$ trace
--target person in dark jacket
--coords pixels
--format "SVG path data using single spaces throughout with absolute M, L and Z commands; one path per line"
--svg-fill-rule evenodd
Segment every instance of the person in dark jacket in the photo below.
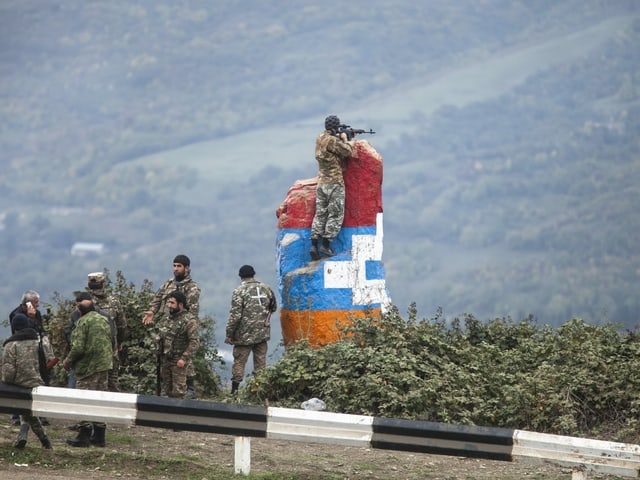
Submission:
M 20 305 L 10 312 L 9 317 L 9 321 L 12 335 L 15 333 L 14 320 L 18 314 L 23 314 L 30 318 L 30 327 L 34 329 L 38 334 L 40 339 L 47 350 L 47 354 L 54 355 L 44 327 L 44 323 L 42 315 L 38 308 L 40 303 L 40 294 L 34 290 L 27 290 L 23 293 Z M 49 385 L 49 376 L 48 372 L 41 368 L 41 373 L 45 385 Z M 13 414 L 11 420 L 14 425 L 20 425 L 20 418 L 18 414 Z M 46 426 L 48 423 L 47 418 L 41 417 L 41 422 Z
M 40 372 L 38 351 L 40 341 L 38 332 L 34 328 L 30 317 L 23 313 L 19 312 L 12 318 L 12 325 L 13 335 L 4 342 L 2 356 L 2 382 L 26 388 L 32 388 L 44 385 Z M 44 448 L 51 449 L 51 443 L 39 418 L 28 413 L 20 416 L 20 431 L 14 446 L 19 449 L 23 449 L 26 445 L 29 428 L 33 430 Z M 32 305 L 27 312 L 33 314 L 34 307 Z

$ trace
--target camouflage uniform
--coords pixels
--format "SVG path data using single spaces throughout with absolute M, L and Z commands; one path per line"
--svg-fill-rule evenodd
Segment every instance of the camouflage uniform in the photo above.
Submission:
M 173 278 L 168 279 L 158 290 L 153 299 L 149 308 L 154 314 L 155 322 L 161 323 L 169 316 L 169 312 L 166 306 L 166 300 L 169 294 L 175 291 L 179 291 L 185 294 L 187 301 L 187 306 L 190 314 L 199 322 L 199 299 L 201 291 L 198 285 L 192 278 L 189 273 L 182 281 L 178 281 Z M 187 377 L 195 377 L 195 369 L 192 362 L 189 362 L 187 370 Z
M 267 321 L 271 313 L 277 311 L 277 301 L 274 293 L 268 285 L 253 279 L 245 279 L 233 292 L 232 296 L 230 314 L 226 328 L 226 337 L 232 341 L 234 361 L 232 368 L 232 382 L 240 383 L 244 376 L 244 370 L 249 356 L 253 351 L 254 372 L 264 368 L 266 364 L 267 342 L 270 338 L 270 326 Z
M 161 372 L 163 389 L 168 397 L 185 398 L 187 387 L 186 383 L 188 368 L 192 363 L 191 359 L 199 349 L 198 322 L 196 318 L 190 311 L 182 310 L 182 311 L 164 318 L 159 325 L 159 345 L 161 349 Z M 181 358 L 186 362 L 183 368 L 178 367 L 177 363 Z
M 345 189 L 343 175 L 343 162 L 350 158 L 353 153 L 353 148 L 351 144 L 332 134 L 330 130 L 325 130 L 316 138 L 315 155 L 319 168 L 316 196 L 316 209 L 311 230 L 311 239 L 325 238 L 331 240 L 337 236 L 342 226 L 344 215 Z
M 110 313 L 100 308 L 94 303 L 95 310 L 98 314 L 107 319 L 109 327 L 112 349 L 114 353 L 114 366 L 117 351 L 119 346 L 117 338 L 117 328 L 114 320 Z M 72 333 L 76 327 L 81 316 L 80 310 L 75 309 L 72 313 L 70 322 L 65 331 L 65 336 L 67 340 L 67 344 L 69 349 L 71 348 L 72 338 Z M 110 376 L 113 369 L 109 371 Z M 69 387 L 74 389 L 75 387 Z
M 24 328 L 16 332 L 4 342 L 2 356 L 2 382 L 28 388 L 32 388 L 44 385 L 40 373 L 38 351 L 40 338 L 38 333 L 33 328 Z M 50 443 L 39 417 L 24 413 L 21 417 L 21 435 L 24 441 L 19 448 L 23 448 L 26 443 L 26 436 L 29 428 L 24 426 L 29 425 L 43 445 L 50 447 Z
M 164 317 L 170 315 L 166 306 L 166 300 L 169 294 L 175 291 L 180 291 L 186 295 L 189 312 L 197 319 L 199 318 L 199 305 L 200 289 L 197 283 L 192 279 L 190 273 L 181 281 L 176 281 L 175 278 L 170 278 L 159 288 L 154 297 L 149 308 L 154 314 L 156 321 Z
M 95 311 L 90 311 L 80 317 L 71 334 L 71 347 L 65 361 L 73 366 L 78 380 L 98 372 L 106 372 L 113 367 L 113 352 L 111 330 L 108 319 Z
M 118 379 L 119 375 L 120 358 L 119 356 L 123 345 L 128 336 L 127 321 L 123 308 L 117 296 L 103 288 L 104 289 L 87 289 L 92 297 L 95 307 L 100 310 L 109 314 L 113 322 L 115 330 L 115 342 L 113 356 L 113 367 L 108 374 L 108 391 L 120 392 Z
M 78 319 L 74 329 L 71 333 L 71 344 L 69 353 L 63 363 L 68 363 L 73 367 L 77 378 L 76 389 L 99 390 L 107 391 L 107 383 L 108 371 L 113 368 L 113 351 L 111 327 L 107 318 L 95 311 L 89 311 Z M 101 422 L 93 422 L 93 428 L 105 428 L 105 424 Z M 77 425 L 82 426 L 91 425 L 91 422 L 82 421 Z

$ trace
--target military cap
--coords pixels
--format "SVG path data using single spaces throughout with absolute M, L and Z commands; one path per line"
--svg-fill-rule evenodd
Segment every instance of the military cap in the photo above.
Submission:
M 92 302 L 92 297 L 90 293 L 85 291 L 81 292 L 79 292 L 77 293 L 75 298 L 76 302 L 80 302 L 84 300 L 91 300 Z
M 186 267 L 190 266 L 190 261 L 189 257 L 183 254 L 179 254 L 174 258 L 173 263 L 177 263 L 182 265 Z
M 104 272 L 94 272 L 88 274 L 88 280 L 92 280 L 100 282 L 102 282 L 106 279 L 105 278 Z
M 239 270 L 239 276 L 242 278 L 250 278 L 254 276 L 255 272 L 254 268 L 250 265 L 243 265 Z

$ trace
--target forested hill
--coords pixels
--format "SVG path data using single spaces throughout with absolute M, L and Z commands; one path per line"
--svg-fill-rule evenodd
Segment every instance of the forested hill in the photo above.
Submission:
M 640 3 L 636 1 L 386 1 L 346 2 L 336 8 L 305 0 L 287 8 L 277 1 L 57 1 L 20 0 L 0 4 L 0 134 L 1 254 L 6 278 L 0 286 L 0 308 L 8 313 L 26 287 L 40 290 L 46 302 L 56 290 L 66 296 L 85 284 L 86 272 L 108 268 L 139 284 L 146 277 L 158 285 L 171 274 L 171 260 L 176 253 L 187 253 L 193 260 L 193 274 L 203 288 L 203 307 L 223 324 L 239 265 L 253 263 L 260 278 L 275 285 L 275 210 L 294 180 L 314 176 L 313 142 L 326 114 L 336 113 L 353 125 L 378 131 L 367 140 L 384 156 L 385 265 L 390 296 L 402 311 L 414 300 L 425 317 L 441 306 L 448 317 L 467 311 L 479 317 L 535 315 L 542 323 L 557 324 L 577 315 L 594 322 L 612 320 L 634 325 L 640 309 L 637 292 L 640 258 L 638 248 L 640 180 Z M 102 257 L 71 257 L 70 246 L 77 241 L 103 242 L 109 249 Z

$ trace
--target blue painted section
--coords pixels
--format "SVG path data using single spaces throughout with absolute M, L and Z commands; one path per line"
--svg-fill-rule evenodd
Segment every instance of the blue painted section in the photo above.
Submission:
M 385 274 L 383 265 L 381 261 L 369 260 L 365 262 L 366 274 L 366 278 L 369 280 L 378 280 L 376 279 L 385 280 Z
M 380 307 L 380 303 L 365 305 L 353 305 L 353 292 L 351 288 L 325 288 L 324 279 L 324 259 L 313 263 L 308 252 L 311 245 L 309 228 L 298 229 L 282 229 L 278 231 L 278 249 L 279 289 L 283 309 L 298 311 L 307 310 L 363 310 Z M 354 235 L 376 235 L 376 225 L 356 227 L 343 227 L 338 236 L 332 243 L 333 250 L 340 253 L 330 258 L 330 262 L 351 262 L 352 239 Z M 366 280 L 373 280 L 384 279 L 384 268 L 381 261 L 367 260 L 365 264 L 365 270 Z M 317 291 L 322 291 L 322 295 L 317 295 Z

